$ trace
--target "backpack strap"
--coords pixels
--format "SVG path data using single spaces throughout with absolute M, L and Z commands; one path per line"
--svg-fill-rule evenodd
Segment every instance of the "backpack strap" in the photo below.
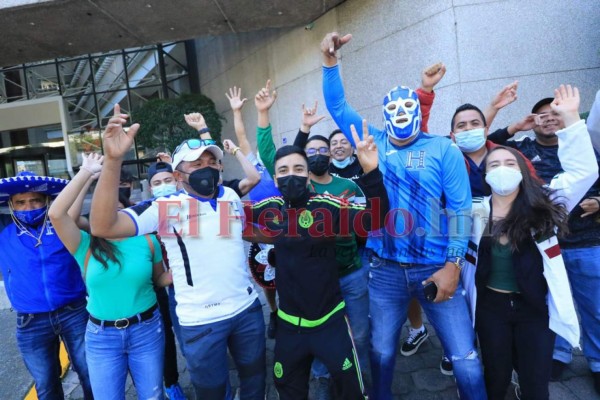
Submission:
M 90 257 L 91 257 L 92 251 L 91 253 L 91 248 L 88 248 L 84 262 L 83 280 L 85 284 L 86 279 L 87 269 Z

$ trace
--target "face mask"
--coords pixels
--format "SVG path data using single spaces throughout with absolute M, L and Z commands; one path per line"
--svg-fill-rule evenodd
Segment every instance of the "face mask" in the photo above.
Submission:
M 305 197 L 308 193 L 308 189 L 307 185 L 308 181 L 308 177 L 303 176 L 291 175 L 286 176 L 278 178 L 277 179 L 278 188 L 282 195 L 285 201 L 294 202 Z
M 522 180 L 522 175 L 520 171 L 506 166 L 500 166 L 486 174 L 485 180 L 490 186 L 493 192 L 502 196 L 506 196 L 514 192 L 517 188 Z
M 329 161 L 330 157 L 324 155 L 319 154 L 312 156 L 308 157 L 308 167 L 310 172 L 317 176 L 321 176 L 325 174 L 328 170 L 329 166 Z
M 354 157 L 350 156 L 342 160 L 337 160 L 334 158 L 333 157 L 331 161 L 334 166 L 339 169 L 343 169 L 350 165 L 353 160 Z
M 409 88 L 402 86 L 398 86 L 390 91 L 383 101 L 383 112 L 386 131 L 389 137 L 404 140 L 416 135 L 420 132 L 421 118 L 420 104 L 416 92 Z
M 485 132 L 484 128 L 475 129 L 456 133 L 454 135 L 456 143 L 460 150 L 465 153 L 469 153 L 474 152 L 480 149 L 484 146 L 486 141 Z
M 189 176 L 189 186 L 197 193 L 202 196 L 209 196 L 215 193 L 216 189 L 217 189 L 220 176 L 220 170 L 215 168 L 209 167 L 205 167 L 192 172 Z
M 130 198 L 131 194 L 131 188 L 129 187 L 121 187 L 123 188 L 119 188 L 119 194 L 126 197 L 128 199 Z
M 152 193 L 155 198 L 161 197 L 163 196 L 167 196 L 176 192 L 177 188 L 176 184 L 163 184 L 159 186 L 157 186 L 152 188 Z
M 43 221 L 46 215 L 47 206 L 38 209 L 30 210 L 16 211 L 18 210 L 12 210 L 13 215 L 21 222 L 28 225 L 37 225 Z

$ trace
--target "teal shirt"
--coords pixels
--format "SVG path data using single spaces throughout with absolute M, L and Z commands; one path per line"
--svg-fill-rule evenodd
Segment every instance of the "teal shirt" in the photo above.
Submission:
M 503 245 L 498 243 L 493 243 L 491 251 L 491 258 L 492 266 L 487 286 L 491 288 L 513 292 L 519 292 L 513 264 L 512 251 L 510 244 Z
M 90 314 L 98 319 L 113 321 L 117 319 L 130 317 L 146 310 L 153 306 L 157 301 L 152 279 L 153 271 L 153 264 L 162 261 L 162 254 L 160 245 L 155 235 L 150 235 L 154 245 L 154 255 L 153 257 L 147 239 L 143 236 L 130 237 L 122 240 L 112 241 L 119 252 L 117 256 L 121 261 L 121 266 L 109 260 L 107 270 L 100 262 L 91 255 L 89 259 L 85 280 L 89 296 L 87 308 Z M 81 241 L 74 255 L 83 274 L 86 255 L 90 245 L 91 235 L 81 230 Z

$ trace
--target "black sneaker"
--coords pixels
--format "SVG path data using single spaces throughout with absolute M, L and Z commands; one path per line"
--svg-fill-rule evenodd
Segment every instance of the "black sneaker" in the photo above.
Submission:
M 592 372 L 594 384 L 595 391 L 600 395 L 600 372 Z
M 428 337 L 428 331 L 424 326 L 422 331 L 417 331 L 409 328 L 409 335 L 405 342 L 401 345 L 401 354 L 404 356 L 410 356 L 416 353 L 419 348 Z
M 567 364 L 558 360 L 553 359 L 552 362 L 552 368 L 550 381 L 554 382 L 560 380 L 561 377 L 563 372 L 567 365 Z
M 452 363 L 446 356 L 442 356 L 442 358 L 440 364 L 440 370 L 443 375 L 449 376 L 453 376 L 453 367 Z
M 270 313 L 269 324 L 268 323 L 267 333 L 267 337 L 270 339 L 274 339 L 275 337 L 276 332 L 277 328 L 277 311 L 275 311 Z

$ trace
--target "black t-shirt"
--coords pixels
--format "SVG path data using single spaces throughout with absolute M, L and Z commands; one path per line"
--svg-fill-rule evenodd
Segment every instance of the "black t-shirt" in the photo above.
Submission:
M 241 181 L 241 179 L 235 179 L 231 180 L 223 180 L 222 185 L 231 189 L 234 190 L 237 195 L 241 198 L 245 195 L 241 193 L 239 186 Z

